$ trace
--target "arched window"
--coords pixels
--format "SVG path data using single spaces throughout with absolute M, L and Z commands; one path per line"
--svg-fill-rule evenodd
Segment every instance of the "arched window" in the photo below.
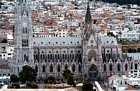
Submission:
M 55 59 L 59 59 L 57 57 L 57 54 L 55 54 Z
M 35 67 L 35 71 L 38 72 L 38 66 L 36 65 Z
M 43 59 L 43 54 L 42 55 L 41 53 L 40 58 Z
M 54 58 L 53 57 L 52 53 L 51 55 L 50 53 L 50 59 Z
M 59 54 L 57 54 L 58 60 L 60 58 Z
M 106 64 L 104 64 L 104 73 L 106 70 Z
M 109 65 L 109 70 L 112 71 L 112 64 Z
M 126 63 L 125 65 L 125 71 L 129 70 L 128 69 L 128 65 Z
M 43 65 L 42 68 L 42 72 L 43 72 L 47 71 L 45 69 L 45 65 Z
M 138 68 L 138 66 L 136 62 L 135 64 L 135 70 L 139 69 Z
M 48 53 L 47 58 L 50 59 L 50 54 L 49 55 Z
M 78 67 L 78 71 L 81 73 L 82 72 L 82 68 L 80 64 Z
M 59 73 L 60 71 L 60 65 L 58 65 L 57 70 Z
M 121 71 L 121 65 L 119 64 L 117 64 L 117 70 L 120 71 Z
M 72 71 L 75 72 L 75 65 L 73 63 L 72 67 Z
M 25 53 L 24 56 L 24 61 L 28 62 L 29 60 L 28 61 L 28 57 Z
M 131 63 L 131 69 L 133 69 L 133 63 Z
M 54 66 L 50 65 L 50 72 L 53 72 L 53 67 Z
M 43 59 L 45 59 L 45 54 L 43 54 Z
M 65 68 L 66 69 L 68 69 L 68 65 L 66 63 Z
M 65 55 L 63 53 L 62 58 L 65 59 Z
M 72 54 L 72 59 L 74 59 L 74 54 Z
M 65 54 L 65 59 L 67 59 L 67 54 Z

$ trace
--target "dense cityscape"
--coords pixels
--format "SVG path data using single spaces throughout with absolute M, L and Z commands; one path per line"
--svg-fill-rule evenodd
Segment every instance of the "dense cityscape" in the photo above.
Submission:
M 116 1 L 106 0 L 0 0 L 0 85 L 1 89 L 8 89 L 6 91 L 11 91 L 17 89 L 43 89 L 49 91 L 117 91 L 140 91 L 140 7 L 138 1 L 136 0 L 132 3 L 128 0 L 124 0 L 125 2 Z

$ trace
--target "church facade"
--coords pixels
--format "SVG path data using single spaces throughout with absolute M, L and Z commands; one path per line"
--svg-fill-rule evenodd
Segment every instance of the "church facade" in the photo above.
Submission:
M 131 61 L 133 60 L 129 58 L 123 58 L 121 54 L 121 48 L 117 43 L 115 38 L 113 37 L 104 37 L 100 35 L 96 32 L 94 27 L 96 22 L 93 22 L 91 17 L 89 5 L 87 7 L 87 11 L 86 13 L 84 27 L 82 31 L 81 36 L 77 37 L 69 37 L 71 36 L 63 37 L 47 37 L 37 38 L 33 37 L 32 28 L 32 21 L 31 16 L 32 12 L 30 7 L 31 5 L 31 0 L 17 0 L 16 17 L 16 21 L 15 42 L 15 59 L 13 67 L 13 73 L 17 74 L 21 71 L 23 66 L 25 65 L 29 65 L 35 69 L 38 75 L 36 76 L 39 78 L 44 78 L 44 79 L 50 76 L 53 76 L 59 79 L 62 79 L 62 75 L 63 71 L 67 68 L 71 70 L 75 77 L 93 77 L 92 72 L 94 75 L 98 71 L 102 77 L 113 75 L 116 74 L 128 74 L 129 69 L 137 68 L 138 67 L 133 67 L 138 65 L 138 62 Z

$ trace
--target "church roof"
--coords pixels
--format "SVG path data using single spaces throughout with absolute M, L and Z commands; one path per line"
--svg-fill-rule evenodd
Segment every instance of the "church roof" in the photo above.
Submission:
M 34 41 L 33 46 L 81 46 L 81 38 L 79 37 L 42 37 L 38 38 L 34 38 L 33 41 Z

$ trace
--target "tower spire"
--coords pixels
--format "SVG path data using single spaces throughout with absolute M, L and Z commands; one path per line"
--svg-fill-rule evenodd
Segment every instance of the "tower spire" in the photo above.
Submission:
M 87 4 L 87 9 L 85 19 L 85 23 L 87 24 L 91 24 L 92 23 L 92 19 L 90 10 L 89 1 Z
M 25 63 L 31 64 L 33 62 L 32 59 L 33 59 L 32 52 L 32 21 L 31 14 L 32 16 L 31 4 L 31 0 L 16 0 L 16 17 L 15 32 L 15 55 L 16 53 L 15 60 L 15 67 L 17 68 L 13 68 L 16 70 L 14 70 L 16 74 L 18 74 L 22 68 L 22 67 L 24 64 Z

